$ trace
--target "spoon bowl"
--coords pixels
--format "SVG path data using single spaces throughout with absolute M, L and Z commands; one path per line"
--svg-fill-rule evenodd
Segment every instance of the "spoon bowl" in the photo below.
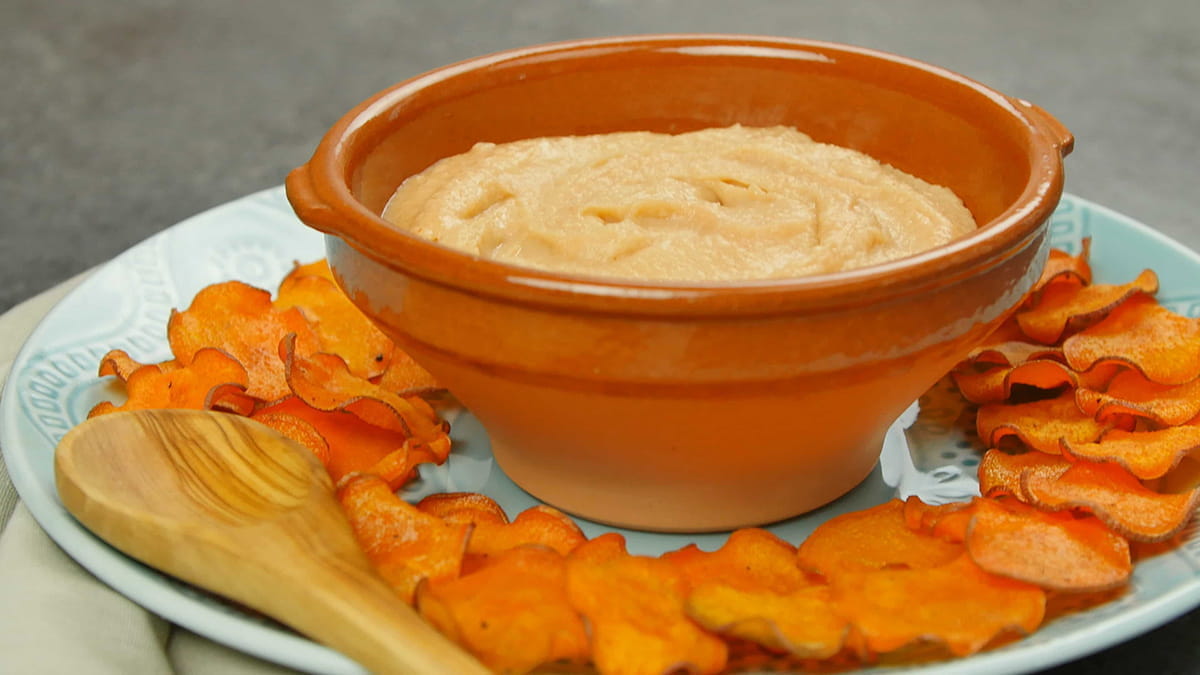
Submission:
M 146 410 L 108 414 L 87 421 L 70 431 L 57 446 L 55 461 L 56 485 L 63 504 L 85 527 L 124 553 L 170 575 L 253 608 L 346 655 L 375 673 L 424 672 L 487 673 L 485 668 L 417 616 L 373 571 L 335 497 L 330 478 L 311 452 L 259 423 L 235 415 L 189 410 Z

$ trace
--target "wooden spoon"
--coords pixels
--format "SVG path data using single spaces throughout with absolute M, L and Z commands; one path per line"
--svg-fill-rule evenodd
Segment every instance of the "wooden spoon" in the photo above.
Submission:
M 124 553 L 164 572 L 258 610 L 353 659 L 375 673 L 488 673 L 484 667 L 428 625 L 373 572 L 334 496 L 330 478 L 311 452 L 264 426 L 235 415 L 185 410 L 147 410 L 109 414 L 92 419 L 71 430 L 57 446 L 55 467 L 58 492 L 66 508 L 91 531 Z

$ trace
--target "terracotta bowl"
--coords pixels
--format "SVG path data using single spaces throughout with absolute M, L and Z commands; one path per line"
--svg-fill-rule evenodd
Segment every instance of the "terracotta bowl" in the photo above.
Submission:
M 1009 313 L 1038 276 L 1047 252 L 1046 225 L 1063 189 L 1062 158 L 1072 147 L 1071 135 L 1045 112 L 948 71 L 892 55 L 830 43 L 742 36 L 639 36 L 571 42 L 513 50 L 451 65 L 397 84 L 355 107 L 329 130 L 310 161 L 288 175 L 287 195 L 302 221 L 327 234 L 328 257 L 340 284 L 357 305 L 453 392 L 487 428 L 498 464 L 524 490 L 566 511 L 604 523 L 662 531 L 722 530 L 792 517 L 837 499 L 865 478 L 875 465 L 887 426 Z M 752 126 L 791 125 L 822 141 L 849 146 L 958 193 L 981 225 L 976 233 L 939 248 L 888 264 L 808 278 L 711 284 L 633 282 L 544 272 L 482 260 L 405 234 L 379 218 L 386 201 L 403 179 L 478 142 L 639 129 L 670 133 L 735 123 Z

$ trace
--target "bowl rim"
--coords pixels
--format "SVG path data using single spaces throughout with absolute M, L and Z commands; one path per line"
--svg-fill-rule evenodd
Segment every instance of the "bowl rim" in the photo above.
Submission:
M 1066 128 L 1042 109 L 945 68 L 884 51 L 828 41 L 754 35 L 665 33 L 568 40 L 505 50 L 474 57 L 419 74 L 381 90 L 350 109 L 326 132 L 309 161 L 289 173 L 286 183 L 287 198 L 304 223 L 342 241 L 366 257 L 402 274 L 445 287 L 508 302 L 542 308 L 620 315 L 679 317 L 765 316 L 885 300 L 960 281 L 1000 263 L 1036 241 L 1063 192 L 1063 157 L 1072 150 L 1074 139 Z M 888 262 L 837 272 L 799 277 L 702 282 L 628 279 L 556 272 L 494 261 L 428 241 L 392 226 L 354 197 L 348 184 L 354 152 L 372 124 L 421 91 L 475 71 L 525 59 L 586 58 L 637 51 L 674 51 L 691 54 L 833 60 L 839 54 L 881 61 L 932 76 L 981 98 L 1021 123 L 1030 177 L 1020 195 L 1007 209 L 969 234 L 932 249 Z

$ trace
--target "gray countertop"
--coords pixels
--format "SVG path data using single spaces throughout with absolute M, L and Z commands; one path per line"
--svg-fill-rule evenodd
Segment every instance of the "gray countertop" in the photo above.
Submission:
M 287 171 L 307 159 L 324 130 L 353 104 L 391 83 L 439 65 L 503 48 L 578 37 L 649 32 L 745 32 L 841 41 L 891 51 L 950 68 L 1049 110 L 1074 131 L 1078 146 L 1068 161 L 1067 190 L 1133 217 L 1198 250 L 1200 230 L 1195 221 L 1200 124 L 1200 4 L 1193 0 L 1105 2 L 881 0 L 836 2 L 631 0 L 419 1 L 95 0 L 84 2 L 5 0 L 0 10 L 0 312 L 196 212 L 281 182 Z M 1056 673 L 1200 673 L 1200 613 L 1194 612 L 1137 639 L 1052 671 Z

